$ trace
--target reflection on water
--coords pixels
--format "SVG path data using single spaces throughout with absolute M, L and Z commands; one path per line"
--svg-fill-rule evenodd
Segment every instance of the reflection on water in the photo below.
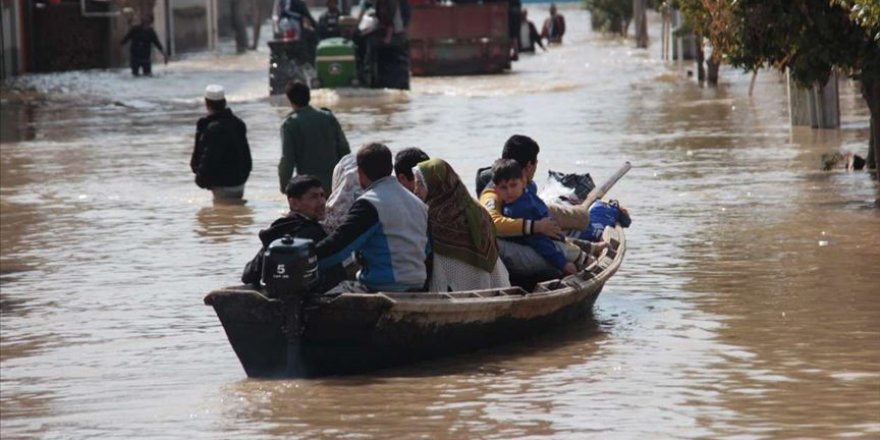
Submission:
M 200 236 L 214 238 L 222 243 L 226 237 L 243 235 L 250 227 L 254 222 L 252 209 L 246 205 L 246 201 L 235 202 L 227 201 L 214 201 L 212 206 L 208 206 L 200 208 L 196 215 L 198 222 L 198 227 L 195 232 Z
M 313 380 L 250 380 L 231 384 L 224 389 L 226 406 L 223 415 L 229 426 L 246 426 L 249 433 L 285 437 L 295 436 L 310 437 L 345 435 L 364 437 L 408 437 L 419 431 L 436 433 L 441 438 L 468 438 L 483 436 L 515 437 L 554 434 L 552 419 L 557 416 L 553 397 L 566 392 L 592 393 L 585 389 L 593 379 L 585 376 L 577 387 L 566 383 L 572 378 L 566 371 L 574 366 L 601 359 L 607 335 L 595 320 L 589 320 L 516 345 L 506 346 L 448 359 L 441 359 L 363 376 L 328 378 Z M 543 419 L 522 427 L 508 421 L 517 419 L 519 413 Z M 533 356 L 536 351 L 541 352 L 540 361 Z
M 33 123 L 35 111 L 35 106 L 32 102 L 25 100 L 25 102 L 21 103 L 4 99 L 0 108 L 0 133 L 3 133 L 3 142 L 17 142 L 33 140 L 36 136 L 36 130 Z M 19 99 L 25 98 L 15 97 Z
M 569 5 L 563 10 L 571 24 L 571 39 L 547 52 L 521 58 L 512 72 L 500 76 L 414 79 L 412 92 L 316 92 L 316 105 L 333 107 L 353 147 L 378 139 L 396 150 L 415 145 L 449 161 L 469 185 L 477 168 L 490 164 L 512 133 L 530 134 L 541 143 L 540 171 L 589 172 L 600 181 L 629 159 L 636 167 L 610 192 L 633 212 L 626 261 L 595 304 L 596 320 L 523 343 L 369 375 L 311 380 L 248 380 L 212 310 L 201 303 L 206 291 L 237 282 L 242 268 L 260 246 L 256 233 L 287 210 L 277 186 L 278 128 L 289 107 L 266 100 L 266 48 L 243 55 L 202 54 L 162 67 L 151 81 L 132 81 L 125 69 L 32 76 L 20 80 L 35 87 L 23 102 L 3 94 L 0 159 L 0 347 L 2 436 L 48 438 L 138 437 L 261 438 L 567 438 L 880 437 L 880 297 L 876 296 L 880 245 L 877 183 L 865 173 L 818 172 L 821 154 L 836 151 L 865 153 L 869 117 L 855 85 L 841 81 L 842 130 L 825 131 L 789 129 L 784 83 L 773 73 L 759 75 L 754 97 L 747 97 L 750 77 L 724 68 L 720 88 L 703 88 L 659 59 L 659 45 L 649 51 L 632 50 L 629 42 L 590 34 L 587 14 Z M 195 122 L 204 112 L 201 94 L 208 81 L 226 85 L 232 109 L 247 123 L 254 167 L 243 205 L 214 205 L 210 192 L 195 187 L 188 165 Z M 533 5 L 532 16 L 545 17 L 547 5 Z

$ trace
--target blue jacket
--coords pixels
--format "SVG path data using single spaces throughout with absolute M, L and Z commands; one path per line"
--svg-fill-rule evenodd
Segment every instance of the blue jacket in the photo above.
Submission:
M 427 277 L 425 262 L 429 247 L 427 206 L 414 195 L 402 186 L 394 176 L 388 176 L 376 181 L 354 202 L 341 225 L 329 236 L 316 245 L 319 269 L 323 270 L 345 260 L 354 251 L 361 266 L 357 279 L 371 291 L 404 291 L 424 288 Z
M 502 211 L 505 216 L 512 218 L 519 218 L 536 221 L 544 218 L 549 217 L 549 211 L 546 205 L 537 195 L 537 187 L 534 182 L 530 182 L 527 186 L 522 196 L 511 203 L 505 204 Z M 568 262 L 565 257 L 564 253 L 558 249 L 550 238 L 542 235 L 530 235 L 514 239 L 513 241 L 521 242 L 531 247 L 545 259 L 561 271 Z
M 614 199 L 609 202 L 598 200 L 592 204 L 589 210 L 590 216 L 590 224 L 587 229 L 580 233 L 579 238 L 594 242 L 600 241 L 604 230 L 606 226 L 613 226 L 618 223 L 625 227 L 629 227 L 631 223 L 631 218 L 620 210 L 618 202 Z

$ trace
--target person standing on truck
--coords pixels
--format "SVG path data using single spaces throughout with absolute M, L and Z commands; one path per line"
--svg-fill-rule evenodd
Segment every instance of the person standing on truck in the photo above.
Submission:
M 318 39 L 316 28 L 317 28 L 317 23 L 306 4 L 303 0 L 281 0 L 279 3 L 279 9 L 277 13 L 279 20 L 286 20 L 293 23 L 293 27 L 297 30 L 294 38 L 304 41 L 309 51 L 310 60 L 314 64 Z
M 341 13 L 336 0 L 326 0 L 327 11 L 320 16 L 318 22 L 317 29 L 319 40 L 341 36 L 341 31 L 339 25 L 339 21 Z
M 141 23 L 133 26 L 124 37 L 120 43 L 123 45 L 130 41 L 129 51 L 131 72 L 135 77 L 140 76 L 141 70 L 145 76 L 152 76 L 151 70 L 152 46 L 155 46 L 163 56 L 166 65 L 168 61 L 168 57 L 152 26 L 153 17 L 148 15 L 141 18 Z
M 562 43 L 562 38 L 565 32 L 565 20 L 563 15 L 557 13 L 557 9 L 555 3 L 551 3 L 549 10 L 550 17 L 546 19 L 543 25 L 541 36 L 542 39 L 546 39 L 548 43 L 558 44 Z
M 408 22 L 409 9 L 407 0 L 375 0 L 374 5 L 376 12 L 376 18 L 378 19 L 381 32 L 382 41 L 386 46 L 400 41 L 398 41 L 405 33 Z
M 411 8 L 408 0 L 365 0 L 361 5 L 361 11 L 358 17 L 358 30 L 354 38 L 359 73 L 361 82 L 368 87 L 383 87 L 403 89 L 409 89 L 409 67 L 408 44 L 406 32 L 411 15 Z

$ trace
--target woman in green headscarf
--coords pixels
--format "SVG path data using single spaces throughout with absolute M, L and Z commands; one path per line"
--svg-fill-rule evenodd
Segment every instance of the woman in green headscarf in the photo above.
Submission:
M 419 163 L 414 169 L 415 192 L 429 207 L 428 218 L 432 249 L 434 253 L 433 266 L 429 287 L 430 291 L 457 291 L 506 287 L 510 286 L 509 275 L 499 256 L 494 226 L 488 213 L 472 198 L 451 166 L 440 158 Z

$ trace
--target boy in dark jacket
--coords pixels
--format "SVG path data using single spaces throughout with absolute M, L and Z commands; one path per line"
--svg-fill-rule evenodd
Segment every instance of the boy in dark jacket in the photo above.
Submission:
M 160 41 L 155 31 L 152 27 L 152 17 L 146 17 L 142 19 L 143 23 L 132 27 L 124 37 L 121 43 L 123 45 L 130 41 L 129 51 L 131 72 L 135 76 L 139 76 L 142 69 L 144 76 L 151 76 L 151 57 L 152 46 L 155 46 L 163 56 L 167 65 L 168 58 Z
M 209 114 L 198 121 L 194 148 L 191 160 L 191 169 L 195 175 L 195 182 L 199 187 L 213 190 L 215 200 L 239 199 L 243 197 L 244 185 L 248 178 L 252 168 L 252 161 L 247 136 L 247 129 L 245 123 L 233 114 L 226 105 L 225 92 L 221 85 L 208 85 L 205 94 L 205 104 Z
M 307 175 L 299 175 L 292 178 L 286 188 L 286 193 L 290 212 L 284 217 L 278 219 L 272 223 L 270 227 L 259 232 L 262 247 L 253 259 L 246 265 L 241 278 L 243 283 L 259 285 L 261 280 L 263 257 L 265 251 L 271 242 L 286 235 L 297 238 L 310 239 L 316 244 L 325 238 L 327 234 L 318 222 L 324 218 L 326 199 L 320 180 L 313 176 Z M 319 271 L 319 280 L 314 293 L 322 293 L 341 282 L 345 279 L 345 272 L 341 264 L 336 264 Z

